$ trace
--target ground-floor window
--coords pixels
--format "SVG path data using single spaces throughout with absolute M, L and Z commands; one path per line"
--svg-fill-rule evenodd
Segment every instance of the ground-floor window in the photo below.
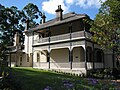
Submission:
M 37 54 L 37 62 L 39 62 L 40 58 L 40 54 L 38 52 Z
M 29 62 L 29 54 L 27 54 L 27 62 Z
M 86 58 L 87 62 L 92 62 L 92 48 L 91 47 L 87 47 L 86 54 Z
M 49 59 L 50 55 L 48 51 L 47 53 L 47 62 L 51 61 L 50 60 L 50 57 Z
M 20 55 L 20 65 L 22 65 L 22 55 Z
M 104 56 L 104 54 L 102 50 L 99 49 L 95 51 L 95 62 L 103 62 Z

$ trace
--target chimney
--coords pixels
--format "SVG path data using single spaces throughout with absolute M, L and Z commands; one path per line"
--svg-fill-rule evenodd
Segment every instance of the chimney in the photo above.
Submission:
M 26 23 L 25 31 L 27 31 L 29 28 L 29 19 L 26 19 L 25 23 Z
M 45 23 L 45 19 L 46 19 L 45 13 L 43 13 L 41 17 L 42 19 L 42 24 Z
M 58 5 L 58 9 L 54 12 L 56 12 L 56 17 L 57 17 L 59 21 L 63 19 L 62 15 L 63 9 L 62 11 L 61 5 Z
M 19 34 L 20 33 L 16 32 L 14 37 L 15 43 L 14 41 L 14 46 L 20 45 L 19 44 Z

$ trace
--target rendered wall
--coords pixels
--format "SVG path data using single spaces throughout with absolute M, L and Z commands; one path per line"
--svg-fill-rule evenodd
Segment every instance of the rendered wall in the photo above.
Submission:
M 41 51 L 40 60 L 40 62 L 47 62 L 47 51 Z
M 61 63 L 64 62 L 69 62 L 69 50 L 67 49 L 54 49 L 56 50 L 52 50 L 50 54 L 50 56 L 51 58 L 50 57 L 51 62 Z
M 22 55 L 23 57 L 23 65 L 21 66 L 32 66 L 32 42 L 33 44 L 32 39 L 33 38 L 32 33 L 24 33 L 25 37 L 25 39 L 24 43 L 25 49 L 23 50 L 24 54 Z
M 84 58 L 84 49 L 81 47 L 74 47 L 73 52 L 73 62 L 81 62 L 85 61 Z

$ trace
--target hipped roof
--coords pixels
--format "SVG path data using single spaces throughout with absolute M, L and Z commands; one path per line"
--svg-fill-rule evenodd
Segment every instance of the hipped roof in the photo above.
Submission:
M 65 23 L 73 22 L 72 21 L 84 18 L 88 15 L 84 14 L 77 14 L 73 12 L 70 13 L 68 13 L 63 15 L 63 19 L 62 20 L 58 20 L 58 18 L 55 18 L 44 23 L 39 25 L 34 28 L 29 29 L 29 31 L 35 31 L 43 29 L 57 25 Z

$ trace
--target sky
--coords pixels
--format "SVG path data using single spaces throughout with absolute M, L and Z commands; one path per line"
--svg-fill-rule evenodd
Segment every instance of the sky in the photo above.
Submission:
M 61 6 L 64 11 L 63 13 L 74 12 L 80 14 L 85 14 L 89 15 L 91 19 L 94 19 L 97 13 L 98 13 L 98 9 L 100 8 L 101 4 L 99 1 L 101 1 L 99 0 L 0 0 L 0 4 L 1 4 L 6 7 L 9 7 L 14 6 L 18 7 L 18 9 L 22 10 L 24 6 L 25 6 L 29 3 L 32 3 L 38 6 L 39 10 L 42 12 L 44 12 L 47 18 L 47 20 L 49 20 L 53 18 L 55 18 L 55 11 L 58 7 L 58 5 L 62 5 Z M 103 2 L 105 2 L 105 0 L 101 0 Z

